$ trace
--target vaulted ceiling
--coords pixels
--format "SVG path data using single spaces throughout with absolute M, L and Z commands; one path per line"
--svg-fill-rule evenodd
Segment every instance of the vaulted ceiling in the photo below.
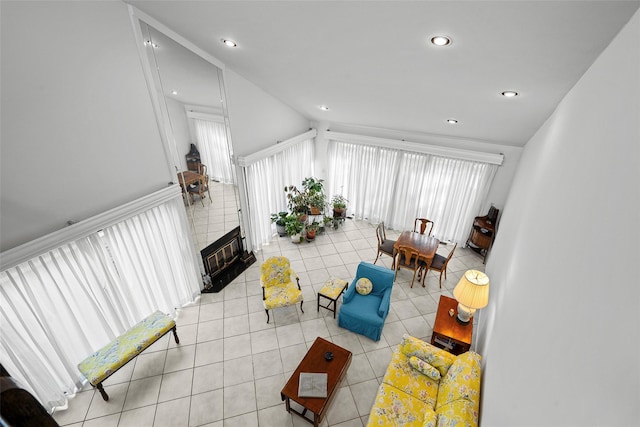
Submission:
M 229 68 L 314 121 L 354 125 L 413 133 L 451 136 L 513 146 L 523 146 L 550 115 L 562 99 L 640 6 L 638 1 L 266 1 L 145 1 L 126 1 L 153 17 L 223 62 Z M 447 35 L 453 42 L 443 48 L 429 42 L 434 35 Z M 236 48 L 226 48 L 221 39 L 230 39 L 238 43 Z M 519 96 L 505 98 L 500 92 L 514 90 Z M 447 123 L 448 118 L 458 120 L 457 124 Z M 329 111 L 320 110 L 320 105 L 329 106 Z

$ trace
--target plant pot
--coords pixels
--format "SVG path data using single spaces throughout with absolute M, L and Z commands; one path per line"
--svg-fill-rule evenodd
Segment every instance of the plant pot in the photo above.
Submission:
M 344 208 L 334 208 L 333 210 L 334 214 L 334 218 L 342 218 L 344 215 L 346 209 Z
M 302 240 L 302 235 L 300 234 L 295 234 L 290 236 L 292 242 L 295 243 L 300 243 Z
M 314 240 L 316 235 L 316 231 L 314 230 L 307 230 L 306 236 L 306 240 L 309 241 L 310 241 Z
M 304 214 L 302 214 L 298 215 L 298 221 L 302 223 L 306 223 L 308 216 L 306 213 Z
M 280 225 L 276 223 L 276 230 L 279 236 L 281 237 L 287 235 L 285 225 Z
M 321 213 L 321 209 L 317 207 L 311 206 L 310 209 L 311 215 L 320 215 Z

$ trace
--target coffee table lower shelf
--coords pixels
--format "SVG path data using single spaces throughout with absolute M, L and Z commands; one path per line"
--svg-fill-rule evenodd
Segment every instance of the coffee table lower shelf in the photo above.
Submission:
M 293 412 L 317 427 L 322 420 L 334 396 L 338 386 L 346 374 L 352 358 L 351 352 L 318 336 L 284 387 L 281 392 L 281 399 L 285 401 L 286 409 L 289 413 Z M 327 373 L 327 398 L 298 397 L 298 391 L 299 378 L 301 372 L 308 372 Z M 291 407 L 291 400 L 303 407 L 301 412 Z M 328 352 L 333 353 L 333 360 L 326 360 L 324 356 Z M 306 415 L 310 411 L 313 415 L 313 419 Z

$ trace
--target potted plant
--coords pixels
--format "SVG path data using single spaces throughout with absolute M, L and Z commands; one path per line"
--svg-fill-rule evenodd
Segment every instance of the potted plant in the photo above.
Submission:
M 324 192 L 317 192 L 315 193 L 309 194 L 309 201 L 310 211 L 312 215 L 320 215 L 324 211 L 324 207 L 326 204 L 326 196 Z
M 309 196 L 307 190 L 301 191 L 295 186 L 291 185 L 284 188 L 286 194 L 288 206 L 290 211 L 298 216 L 301 222 L 305 222 L 308 211 L 309 203 Z
M 324 192 L 324 180 L 312 177 L 306 177 L 302 182 L 303 189 L 311 194 L 319 192 Z
M 309 200 L 309 205 L 312 215 L 319 215 L 323 211 L 326 204 L 326 196 L 324 190 L 324 180 L 312 177 L 306 177 L 302 182 L 302 186 L 304 190 L 308 194 Z
M 323 233 L 326 229 L 328 224 L 333 222 L 334 218 L 330 216 L 326 216 L 326 214 L 323 218 L 322 222 L 318 225 L 320 226 L 319 233 Z
M 312 222 L 312 223 L 306 226 L 306 239 L 307 241 L 311 241 L 315 239 L 316 233 L 318 232 L 319 228 L 319 223 L 315 221 Z
M 348 201 L 344 196 L 340 195 L 333 195 L 331 201 L 331 203 L 333 207 L 334 213 L 334 217 L 343 217 L 346 210 L 346 205 Z
M 304 224 L 298 220 L 298 216 L 294 214 L 290 214 L 285 217 L 285 226 L 286 234 L 290 236 L 292 241 L 295 243 L 299 243 L 302 239 L 302 231 L 304 227 Z
M 287 234 L 286 232 L 285 223 L 285 217 L 286 219 L 288 213 L 286 212 L 280 212 L 277 214 L 271 214 L 271 222 L 276 224 L 276 230 L 279 236 L 283 236 Z

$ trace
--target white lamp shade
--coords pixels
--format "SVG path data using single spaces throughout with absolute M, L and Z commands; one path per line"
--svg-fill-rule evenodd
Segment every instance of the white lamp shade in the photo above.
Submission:
M 469 308 L 478 309 L 485 307 L 488 303 L 489 289 L 489 277 L 484 273 L 477 270 L 467 270 L 453 290 L 454 296 L 459 303 Z

